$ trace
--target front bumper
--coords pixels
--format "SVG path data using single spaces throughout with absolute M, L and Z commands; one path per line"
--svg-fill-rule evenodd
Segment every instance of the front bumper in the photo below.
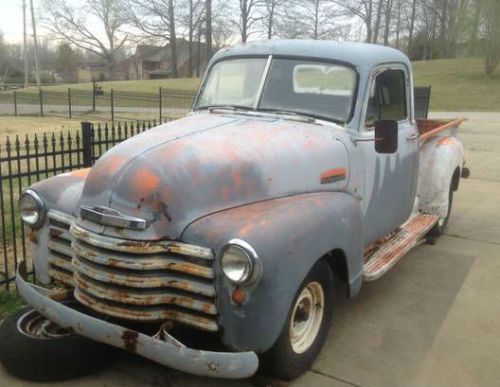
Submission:
M 238 379 L 250 377 L 255 373 L 258 367 L 258 356 L 253 352 L 212 352 L 187 348 L 166 332 L 162 340 L 82 313 L 50 298 L 50 290 L 26 282 L 26 269 L 24 261 L 18 269 L 16 283 L 19 292 L 26 302 L 47 318 L 62 327 L 73 329 L 76 333 L 99 342 L 111 345 L 137 354 L 171 368 L 195 375 L 233 379 Z

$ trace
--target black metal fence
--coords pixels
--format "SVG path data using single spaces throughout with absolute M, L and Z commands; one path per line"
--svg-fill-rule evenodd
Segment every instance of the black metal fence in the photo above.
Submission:
M 17 203 L 23 189 L 35 182 L 61 173 L 90 166 L 108 149 L 118 143 L 134 135 L 156 126 L 157 120 L 130 122 L 96 123 L 82 122 L 80 130 L 64 132 L 58 132 L 28 135 L 23 138 L 16 136 L 12 139 L 8 137 L 4 144 L 0 144 L 0 258 L 0 287 L 4 286 L 8 289 L 15 277 L 15 271 L 19 262 L 25 258 L 28 262 L 28 268 L 33 268 L 33 258 L 29 256 L 27 247 L 29 236 L 19 216 Z
M 105 91 L 100 89 L 84 90 L 69 88 L 65 91 L 57 91 L 45 89 L 24 89 L 5 92 L 0 92 L 0 115 L 25 116 L 54 116 L 72 118 L 81 118 L 105 120 L 131 120 L 156 119 L 161 121 L 183 117 L 191 108 L 196 94 L 192 91 L 166 89 L 160 87 L 157 93 L 145 92 L 126 92 L 113 90 Z

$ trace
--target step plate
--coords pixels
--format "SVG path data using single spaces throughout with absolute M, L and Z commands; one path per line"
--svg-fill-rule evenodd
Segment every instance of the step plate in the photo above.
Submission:
M 368 249 L 369 255 L 365 256 L 364 273 L 364 280 L 369 281 L 376 280 L 384 274 L 402 258 L 407 253 L 418 244 L 419 240 L 431 229 L 438 219 L 435 215 L 420 214 L 413 217 L 401 226 L 400 229 L 389 237 L 382 238 L 382 242 L 378 242 Z

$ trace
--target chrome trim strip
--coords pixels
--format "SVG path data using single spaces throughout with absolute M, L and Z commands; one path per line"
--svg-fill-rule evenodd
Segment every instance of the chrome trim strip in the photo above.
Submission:
M 100 235 L 92 233 L 73 223 L 69 231 L 74 237 L 80 239 L 89 244 L 111 250 L 139 254 L 170 253 L 185 255 L 198 258 L 210 260 L 214 259 L 214 254 L 211 249 L 187 244 L 181 242 L 169 241 L 150 241 L 124 240 Z
M 148 224 L 147 220 L 122 214 L 118 211 L 107 207 L 90 207 L 83 204 L 80 209 L 80 216 L 83 218 L 99 224 L 116 227 L 137 230 L 144 230 L 147 228 Z
M 69 227 L 75 218 L 71 215 L 58 210 L 52 209 L 50 209 L 48 213 L 48 217 L 51 219 L 55 220 L 68 225 Z
M 259 105 L 264 86 L 267 79 L 268 74 L 269 70 L 272 60 L 273 56 L 269 55 L 265 66 L 259 86 L 253 108 L 255 110 L 257 110 Z

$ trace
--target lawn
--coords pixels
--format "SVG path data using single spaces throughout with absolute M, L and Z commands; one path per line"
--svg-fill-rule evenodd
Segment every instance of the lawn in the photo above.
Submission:
M 484 59 L 466 58 L 452 59 L 426 61 L 413 62 L 415 81 L 417 86 L 432 85 L 431 102 L 431 111 L 500 111 L 500 67 L 490 78 L 484 73 Z
M 15 312 L 24 305 L 24 301 L 22 299 L 15 290 L 9 292 L 3 289 L 0 289 L 0 321 L 7 317 L 9 315 Z
M 137 92 L 158 93 L 159 87 L 172 90 L 177 90 L 196 91 L 200 82 L 200 78 L 179 78 L 175 79 L 142 80 L 137 81 L 133 80 L 127 81 L 114 81 L 96 82 L 102 88 L 105 93 L 110 91 L 111 89 L 122 92 Z M 68 87 L 75 90 L 92 90 L 92 83 L 79 83 L 77 84 L 62 84 L 58 85 L 44 86 L 43 89 L 49 91 L 49 90 L 63 92 L 67 92 Z M 24 90 L 29 90 L 35 92 L 39 92 L 35 86 Z

